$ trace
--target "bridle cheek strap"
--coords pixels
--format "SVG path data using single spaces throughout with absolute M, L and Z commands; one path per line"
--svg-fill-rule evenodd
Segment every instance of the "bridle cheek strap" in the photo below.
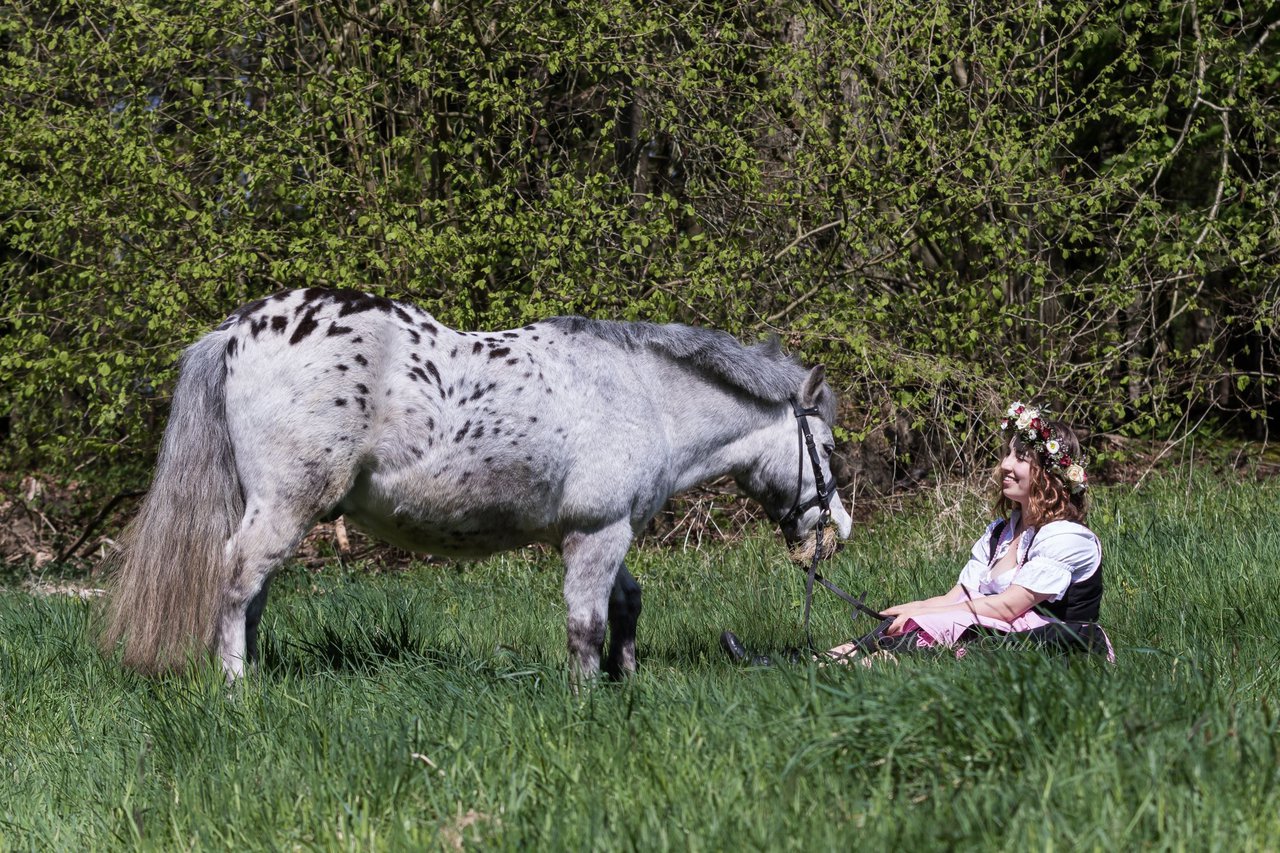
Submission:
M 783 525 L 798 519 L 811 508 L 817 507 L 822 511 L 817 525 L 824 525 L 830 519 L 830 501 L 836 490 L 834 481 L 828 487 L 822 469 L 815 441 L 807 421 L 808 416 L 817 416 L 820 412 L 815 408 L 801 408 L 793 397 L 791 404 L 798 423 L 798 465 L 796 493 L 792 508 L 778 522 Z M 803 469 L 806 450 L 814 474 L 816 493 L 810 500 L 801 503 L 800 499 L 803 489 Z
M 834 479 L 828 489 L 823 473 L 815 441 L 807 421 L 807 417 L 819 415 L 815 407 L 802 408 L 793 397 L 790 402 L 799 426 L 798 441 L 798 469 L 796 496 L 792 509 L 781 520 L 784 525 L 803 516 L 810 508 L 816 507 L 821 511 L 814 528 L 815 540 L 814 552 L 807 575 L 803 616 L 804 628 L 811 650 L 814 646 L 810 632 L 810 618 L 813 588 L 817 575 L 817 566 L 823 556 L 822 549 L 824 527 L 830 520 L 830 501 L 835 491 Z M 806 449 L 814 474 L 816 494 L 808 501 L 800 502 L 803 486 L 803 466 Z

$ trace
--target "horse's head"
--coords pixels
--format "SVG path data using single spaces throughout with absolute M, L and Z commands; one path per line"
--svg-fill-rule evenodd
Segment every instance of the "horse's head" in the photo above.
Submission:
M 833 443 L 831 424 L 835 409 L 834 395 L 826 383 L 823 365 L 817 365 L 808 373 L 784 415 L 767 430 L 765 447 L 754 467 L 737 475 L 738 486 L 759 502 L 771 519 L 778 523 L 788 544 L 800 542 L 814 529 L 826 508 L 840 538 L 848 538 L 853 522 L 839 497 L 830 465 Z

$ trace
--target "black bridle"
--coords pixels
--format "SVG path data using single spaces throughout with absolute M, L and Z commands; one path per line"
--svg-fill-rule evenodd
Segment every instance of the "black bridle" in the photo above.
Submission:
M 793 397 L 790 401 L 798 426 L 798 469 L 796 495 L 791 508 L 778 522 L 782 526 L 797 521 L 810 509 L 817 507 L 821 512 L 813 530 L 815 534 L 815 551 L 807 573 L 803 616 L 805 633 L 811 649 L 814 645 L 809 629 L 813 584 L 818 583 L 851 605 L 857 611 L 881 620 L 887 618 L 864 603 L 865 593 L 859 597 L 852 596 L 817 573 L 817 566 L 823 556 L 822 549 L 824 527 L 831 521 L 830 501 L 836 491 L 834 477 L 828 487 L 822 471 L 821 461 L 807 418 L 819 415 L 817 407 L 802 408 Z M 816 493 L 812 498 L 802 503 L 804 465 L 806 450 L 814 474 Z
M 814 438 L 808 424 L 807 417 L 820 415 L 817 407 L 801 408 L 793 397 L 790 401 L 798 426 L 798 466 L 796 492 L 792 507 L 780 520 L 779 524 L 785 526 L 803 516 L 810 508 L 818 507 L 821 513 L 816 527 L 819 533 L 830 519 L 830 500 L 835 491 L 834 479 L 828 490 Z M 803 471 L 807 446 L 808 457 L 814 474 L 816 489 L 815 495 L 807 501 L 801 503 L 801 496 L 803 492 Z

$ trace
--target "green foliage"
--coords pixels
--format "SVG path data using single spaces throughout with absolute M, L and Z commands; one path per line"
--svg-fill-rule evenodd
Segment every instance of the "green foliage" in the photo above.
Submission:
M 88 607 L 79 600 L 0 589 L 0 836 L 6 849 L 456 849 L 456 837 L 491 848 L 740 850 L 876 848 L 1055 849 L 1065 844 L 1100 849 L 1273 849 L 1280 840 L 1280 720 L 1277 714 L 1280 531 L 1272 522 L 1280 487 L 1197 479 L 1154 480 L 1142 491 L 1101 491 L 1093 518 L 1106 554 L 1107 589 L 1101 613 L 1119 652 L 1116 664 L 1009 651 L 973 652 L 964 659 L 904 656 L 896 666 L 739 668 L 729 664 L 715 640 L 729 626 L 757 649 L 798 643 L 803 575 L 787 567 L 780 542 L 762 535 L 732 549 L 637 551 L 631 564 L 645 591 L 640 674 L 625 685 L 601 684 L 577 697 L 568 690 L 558 560 L 527 551 L 464 567 L 421 564 L 409 572 L 362 577 L 337 565 L 314 573 L 295 566 L 279 577 L 264 619 L 264 671 L 230 692 L 215 665 L 187 677 L 145 682 L 100 658 L 86 633 Z M 867 589 L 876 603 L 948 588 L 983 517 L 978 506 L 957 507 L 972 522 L 949 532 L 932 508 L 918 506 L 863 527 L 827 571 L 844 588 Z M 815 600 L 815 640 L 835 644 L 853 628 L 834 596 Z
M 12 418 L 6 461 L 60 468 L 134 463 L 150 457 L 179 350 L 240 303 L 282 288 L 326 284 L 412 298 L 455 327 L 508 327 L 551 312 L 706 323 L 750 337 L 773 331 L 809 360 L 824 360 L 852 404 L 845 426 L 854 437 L 903 416 L 949 461 L 989 439 L 972 427 L 1009 396 L 1038 394 L 1073 417 L 1104 429 L 1175 431 L 1193 411 L 1262 411 L 1276 400 L 1277 105 L 1275 15 L 1269 4 L 895 3 L 856 7 L 748 2 L 500 4 L 202 2 L 85 4 L 5 0 L 0 23 L 0 260 L 5 325 L 0 327 L 0 413 Z

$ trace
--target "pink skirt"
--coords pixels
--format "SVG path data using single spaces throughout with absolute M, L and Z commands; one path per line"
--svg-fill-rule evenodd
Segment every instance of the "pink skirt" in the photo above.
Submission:
M 959 604 L 956 609 L 912 617 L 904 624 L 903 634 L 917 629 L 917 648 L 938 646 L 953 647 L 957 658 L 963 658 L 968 651 L 960 640 L 965 631 L 971 627 L 978 626 L 1003 633 L 1014 634 L 1040 628 L 1054 623 L 1034 611 L 1030 611 L 1011 621 L 977 615 L 969 608 Z M 1114 648 L 1103 630 L 1109 663 L 1115 661 Z

